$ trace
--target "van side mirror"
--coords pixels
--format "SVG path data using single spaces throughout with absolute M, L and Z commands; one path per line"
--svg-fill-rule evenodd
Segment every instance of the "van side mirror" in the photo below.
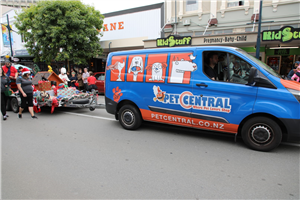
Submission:
M 255 84 L 255 83 L 254 79 L 257 74 L 257 69 L 256 68 L 252 66 L 250 69 L 248 81 L 248 84 L 246 85 L 254 86 Z

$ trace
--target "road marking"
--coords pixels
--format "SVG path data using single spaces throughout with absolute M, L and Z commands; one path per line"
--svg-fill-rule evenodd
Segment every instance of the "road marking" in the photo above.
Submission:
M 88 117 L 92 118 L 101 119 L 113 121 L 117 121 L 115 119 L 102 117 L 88 115 L 75 113 L 69 112 L 62 112 L 66 114 L 81 116 L 84 117 Z
M 82 116 L 83 117 L 87 117 L 99 119 L 114 121 L 116 121 L 115 119 L 102 117 L 88 115 L 75 113 L 69 112 L 62 112 L 64 113 L 72 115 Z M 285 145 L 290 146 L 300 147 L 300 144 L 295 143 L 291 143 L 283 142 L 281 144 Z
M 283 142 L 280 144 L 291 146 L 300 147 L 300 144 L 295 143 L 291 143 Z

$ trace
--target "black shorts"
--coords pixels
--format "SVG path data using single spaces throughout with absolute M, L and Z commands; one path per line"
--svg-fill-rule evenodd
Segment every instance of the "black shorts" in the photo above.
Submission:
M 93 84 L 94 85 L 89 85 L 87 90 L 90 91 L 93 89 L 98 90 L 97 86 Z
M 33 96 L 32 92 L 31 94 L 27 94 L 26 93 L 27 97 L 23 97 L 22 92 L 21 95 L 21 108 L 23 108 L 23 110 L 26 106 L 31 107 L 33 107 Z

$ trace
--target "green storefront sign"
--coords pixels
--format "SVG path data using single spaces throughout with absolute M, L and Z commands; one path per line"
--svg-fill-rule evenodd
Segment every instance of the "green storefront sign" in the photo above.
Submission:
M 293 40 L 300 40 L 300 28 L 294 28 L 290 26 L 285 26 L 278 30 L 273 30 L 263 31 L 262 34 L 262 41 L 279 41 L 283 43 L 285 43 L 289 42 Z
M 156 46 L 159 47 L 169 47 L 182 46 L 186 46 L 191 45 L 192 39 L 192 37 L 190 36 L 185 37 L 181 37 L 170 35 L 172 36 L 168 36 L 168 38 L 158 38 L 156 41 Z

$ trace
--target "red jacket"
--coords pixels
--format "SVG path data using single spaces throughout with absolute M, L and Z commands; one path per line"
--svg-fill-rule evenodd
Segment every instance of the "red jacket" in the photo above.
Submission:
M 19 72 L 17 70 L 14 66 L 10 66 L 10 70 L 11 72 L 10 76 L 13 77 L 15 77 L 15 74 Z M 5 65 L 3 66 L 2 67 L 2 68 L 5 73 L 5 75 L 8 71 L 8 67 Z

